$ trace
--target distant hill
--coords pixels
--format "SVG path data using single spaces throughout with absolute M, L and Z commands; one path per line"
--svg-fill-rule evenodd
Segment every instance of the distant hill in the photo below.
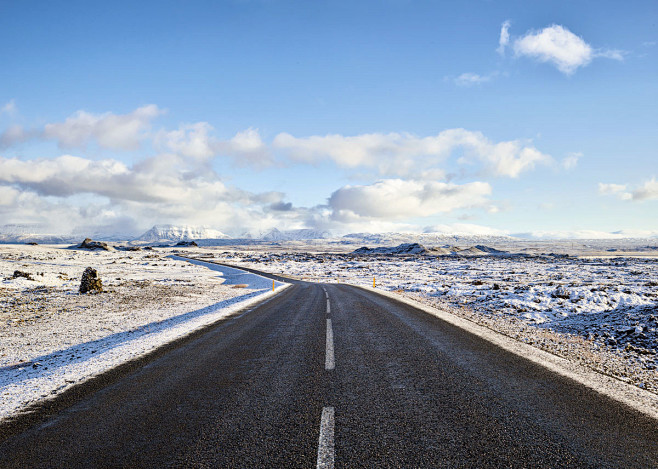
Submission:
M 417 243 L 410 243 L 408 244 L 403 244 L 393 247 L 378 247 L 374 248 L 362 247 L 354 251 L 353 254 L 378 254 L 401 255 L 426 254 L 428 251 L 424 246 Z
M 205 227 L 192 226 L 186 225 L 156 225 L 134 240 L 144 242 L 170 242 L 189 241 L 207 239 L 228 239 L 229 236 L 217 230 Z
M 417 243 L 407 243 L 392 247 L 381 246 L 372 248 L 364 247 L 356 249 L 352 254 L 367 255 L 379 254 L 392 255 L 429 255 L 438 256 L 447 255 L 470 256 L 495 255 L 501 255 L 508 254 L 508 252 L 499 250 L 482 245 L 461 248 L 452 246 L 448 246 L 429 248 Z
M 418 243 L 427 246 L 460 244 L 477 245 L 492 244 L 498 242 L 508 242 L 514 238 L 506 236 L 482 235 L 454 235 L 436 232 L 426 233 L 396 232 L 388 232 L 386 233 L 353 233 L 345 235 L 340 239 L 343 244 L 367 244 L 385 246 L 396 246 L 400 244 Z
M 301 229 L 281 231 L 275 228 L 259 235 L 257 238 L 266 241 L 274 242 L 285 241 L 293 241 L 319 239 L 327 239 L 331 237 L 330 233 L 326 231 L 310 229 Z
M 46 230 L 40 225 L 21 224 L 8 224 L 0 226 L 0 243 L 13 244 L 20 244 L 36 242 L 42 244 L 68 244 L 74 241 L 75 237 L 68 235 L 52 234 L 48 234 Z

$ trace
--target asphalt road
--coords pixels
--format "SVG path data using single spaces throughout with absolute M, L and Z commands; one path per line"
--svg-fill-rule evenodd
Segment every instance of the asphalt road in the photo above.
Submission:
M 142 360 L 112 371 L 56 400 L 28 417 L 0 429 L 0 468 L 76 467 L 302 467 L 598 467 L 658 468 L 658 423 L 629 408 L 412 307 L 352 286 L 299 283 L 262 305 L 223 321 Z

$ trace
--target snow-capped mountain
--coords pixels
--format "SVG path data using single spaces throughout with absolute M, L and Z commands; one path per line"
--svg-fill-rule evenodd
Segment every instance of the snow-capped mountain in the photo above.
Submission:
M 205 227 L 182 225 L 156 225 L 134 240 L 136 241 L 153 242 L 188 241 L 206 239 L 226 239 L 230 237 L 217 230 Z

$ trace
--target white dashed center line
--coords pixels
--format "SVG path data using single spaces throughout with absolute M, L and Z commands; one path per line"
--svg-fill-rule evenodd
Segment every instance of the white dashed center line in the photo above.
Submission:
M 328 299 L 327 298 L 326 310 L 327 314 L 330 314 L 330 303 Z
M 334 407 L 324 407 L 322 412 L 320 428 L 319 444 L 318 448 L 317 465 L 318 469 L 334 469 L 334 413 L 335 415 Z
M 333 332 L 331 319 L 327 319 L 326 345 L 326 353 L 325 370 L 333 370 L 335 367 L 334 353 Z

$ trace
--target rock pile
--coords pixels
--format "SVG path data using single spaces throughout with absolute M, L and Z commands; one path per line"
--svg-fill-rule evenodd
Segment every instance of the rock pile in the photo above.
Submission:
M 95 293 L 103 292 L 102 282 L 96 270 L 88 266 L 83 273 L 79 290 L 80 293 L 85 294 L 90 292 Z

